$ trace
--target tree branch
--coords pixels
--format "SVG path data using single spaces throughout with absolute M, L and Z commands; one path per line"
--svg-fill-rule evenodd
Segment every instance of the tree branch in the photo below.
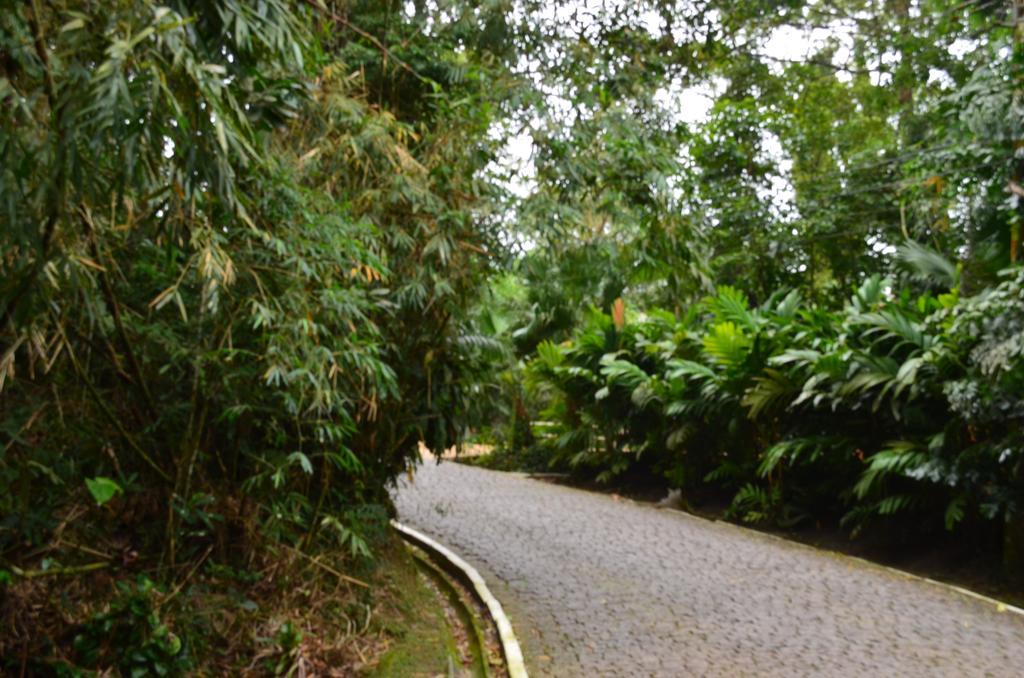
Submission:
M 79 566 L 75 566 L 52 568 L 44 570 L 24 570 L 16 566 L 10 565 L 10 571 L 17 576 L 27 579 L 38 578 L 48 576 L 69 575 L 80 574 L 110 567 L 112 561 L 104 561 Z

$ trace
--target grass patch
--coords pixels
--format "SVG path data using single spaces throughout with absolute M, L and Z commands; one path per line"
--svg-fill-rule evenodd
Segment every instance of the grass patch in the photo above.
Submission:
M 379 609 L 378 622 L 380 631 L 388 640 L 388 646 L 369 675 L 377 677 L 449 675 L 463 665 L 456 636 L 448 617 L 438 585 L 414 560 L 408 551 L 400 544 L 394 544 L 387 553 L 388 565 L 386 576 L 389 598 Z

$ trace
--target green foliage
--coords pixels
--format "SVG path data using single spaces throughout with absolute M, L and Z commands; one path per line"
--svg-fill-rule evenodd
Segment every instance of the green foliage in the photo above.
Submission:
M 513 85 L 500 39 L 473 36 L 472 23 L 493 21 L 501 8 L 431 7 L 410 15 L 396 3 L 186 3 L 62 1 L 13 4 L 0 15 L 0 367 L 0 485 L 0 533 L 0 562 L 19 562 L 45 551 L 65 517 L 86 511 L 79 524 L 84 538 L 105 553 L 109 541 L 128 538 L 142 560 L 158 568 L 157 580 L 182 576 L 182 566 L 215 550 L 224 563 L 249 562 L 271 541 L 302 550 L 341 547 L 354 563 L 366 560 L 387 523 L 388 485 L 418 459 L 420 440 L 436 451 L 455 445 L 480 416 L 479 391 L 501 346 L 477 330 L 472 310 L 492 266 L 505 253 L 491 209 L 499 191 L 478 179 L 500 143 L 489 132 Z M 95 643 L 114 620 L 88 631 Z
M 111 479 L 103 477 L 85 479 L 86 487 L 99 507 L 111 500 L 114 496 L 123 492 L 121 486 Z
M 272 669 L 273 675 L 287 675 L 294 672 L 304 634 L 290 620 L 282 623 L 276 632 L 273 639 L 274 651 L 278 658 Z
M 125 676 L 156 676 L 182 675 L 192 667 L 190 657 L 180 638 L 161 621 L 155 596 L 158 592 L 153 582 L 141 575 L 137 583 L 119 582 L 117 596 L 112 600 L 108 609 L 88 620 L 74 637 L 73 646 L 78 664 L 88 668 L 116 667 Z
M 793 294 L 775 295 L 760 308 L 751 308 L 737 291 L 728 287 L 704 301 L 702 313 L 677 322 L 663 315 L 641 318 L 617 330 L 606 316 L 596 313 L 570 342 L 542 344 L 527 369 L 533 396 L 548 404 L 539 417 L 554 423 L 535 431 L 554 463 L 591 469 L 598 478 L 608 479 L 639 465 L 691 490 L 704 482 L 736 491 L 730 512 L 741 520 L 789 525 L 808 516 L 845 515 L 844 523 L 855 530 L 903 512 L 916 512 L 951 530 L 969 515 L 998 520 L 1019 514 L 1020 479 L 1012 471 L 1019 462 L 1019 421 L 1022 410 L 1020 339 L 1022 276 L 1017 268 L 999 285 L 972 297 L 889 292 L 891 282 L 869 277 L 839 312 L 802 304 Z

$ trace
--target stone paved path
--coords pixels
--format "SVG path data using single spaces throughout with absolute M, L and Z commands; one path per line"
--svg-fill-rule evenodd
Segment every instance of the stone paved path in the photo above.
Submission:
M 448 463 L 429 462 L 418 470 L 412 483 L 403 482 L 396 497 L 400 520 L 448 544 L 479 569 L 511 617 L 533 675 L 574 676 L 1003 676 L 1024 677 L 1024 618 L 986 603 L 855 560 L 793 544 L 730 525 L 521 477 Z

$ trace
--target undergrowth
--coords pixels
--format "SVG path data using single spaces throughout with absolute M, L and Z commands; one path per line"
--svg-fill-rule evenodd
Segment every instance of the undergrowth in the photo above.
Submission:
M 423 627 L 415 625 L 423 615 L 440 615 L 440 602 L 424 587 L 402 545 L 391 535 L 374 542 L 375 559 L 352 560 L 334 550 L 305 554 L 281 544 L 266 544 L 249 563 L 228 565 L 212 550 L 178 567 L 174 575 L 142 561 L 126 562 L 120 556 L 105 567 L 83 572 L 70 565 L 56 565 L 57 557 L 71 561 L 75 551 L 65 546 L 51 550 L 42 567 L 28 576 L 5 578 L 0 591 L 0 671 L 15 675 L 85 676 L 97 673 L 129 676 L 218 675 L 298 675 L 351 676 L 379 672 L 378 664 L 397 646 L 423 648 L 423 656 L 403 659 L 415 666 L 433 661 L 446 647 L 437 637 L 437 619 Z

